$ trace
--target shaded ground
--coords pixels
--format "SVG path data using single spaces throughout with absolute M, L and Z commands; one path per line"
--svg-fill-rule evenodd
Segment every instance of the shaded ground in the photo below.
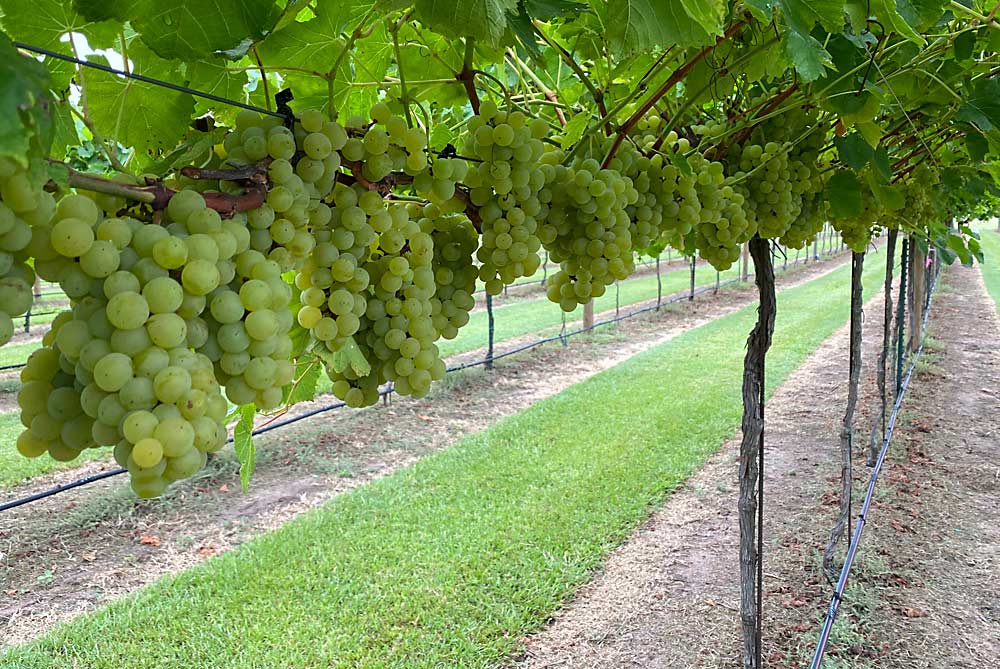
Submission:
M 592 338 L 575 338 L 567 349 L 555 344 L 511 360 L 494 373 L 475 371 L 452 376 L 426 400 L 394 400 L 391 404 L 355 412 L 335 412 L 259 439 L 258 468 L 249 494 L 241 494 L 233 458 L 220 458 L 195 481 L 181 485 L 161 500 L 139 502 L 120 478 L 4 513 L 0 527 L 0 621 L 6 643 L 16 643 L 39 635 L 57 621 L 77 615 L 167 573 L 187 567 L 238 544 L 342 492 L 389 473 L 428 452 L 437 449 L 679 333 L 747 305 L 753 300 L 752 289 L 742 287 L 602 330 Z M 833 270 L 835 262 L 805 266 L 782 285 L 787 287 Z M 95 465 L 32 480 L 30 489 L 38 489 L 98 469 Z M 25 491 L 7 490 L 11 498 Z
M 992 301 L 985 295 L 978 270 L 950 268 L 943 278 L 950 286 L 938 292 L 932 316 L 930 350 L 914 380 L 877 495 L 858 560 L 824 666 L 860 668 L 1000 667 L 1000 530 L 997 525 L 1000 479 L 1000 399 L 1000 362 L 995 346 L 999 329 Z M 739 661 L 736 441 L 729 444 L 609 559 L 605 570 L 569 604 L 546 630 L 525 640 L 525 652 L 515 666 L 532 669 L 619 667 L 738 667 Z M 765 536 L 765 666 L 806 667 L 832 590 L 820 572 L 821 554 L 836 512 L 839 471 L 838 428 L 846 398 L 847 328 L 831 337 L 776 393 L 768 407 Z M 881 327 L 881 297 L 868 303 L 861 403 L 871 407 L 875 398 L 873 368 Z M 859 445 L 856 452 L 856 510 L 869 474 Z M 870 417 L 862 414 L 857 424 L 867 427 Z

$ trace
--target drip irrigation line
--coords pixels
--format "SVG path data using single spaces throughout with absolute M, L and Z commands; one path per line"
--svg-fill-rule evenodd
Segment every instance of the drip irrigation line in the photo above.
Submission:
M 658 310 L 662 305 L 686 301 L 690 298 L 688 292 L 682 292 L 667 300 L 611 318 L 597 322 L 590 326 L 566 332 L 564 327 L 560 334 L 540 339 L 487 358 L 447 367 L 446 374 L 485 365 L 555 341 L 561 341 L 565 346 L 569 337 L 585 334 L 598 328 L 632 318 L 642 314 Z M 126 473 L 126 468 L 116 468 L 0 504 L 0 513 L 8 510 L 106 479 Z M 315 408 L 304 413 L 265 425 L 252 431 L 251 436 L 258 436 L 346 406 L 346 402 L 338 401 Z M 389 398 L 394 393 L 394 385 L 390 382 L 379 391 L 379 397 Z M 696 290 L 694 295 L 700 295 L 713 290 L 715 286 L 709 285 Z M 740 276 L 719 284 L 724 286 L 744 281 Z M 24 364 L 1 366 L 0 371 L 23 367 Z M 232 443 L 234 438 L 230 437 L 226 443 Z
M 189 87 L 118 69 L 99 63 L 85 60 L 40 47 L 35 46 L 21 42 L 14 42 L 14 46 L 20 49 L 82 66 L 100 70 L 107 73 L 132 79 L 232 106 L 259 113 L 284 119 L 284 114 L 194 89 Z
M 861 538 L 874 497 L 875 487 L 879 478 L 882 467 L 887 456 L 893 433 L 900 410 L 919 358 L 924 346 L 922 341 L 911 360 L 906 373 L 902 380 L 887 424 L 886 435 L 883 439 L 878 458 L 872 470 L 864 500 L 842 569 L 828 608 L 809 669 L 820 669 L 838 612 L 844 596 L 850 572 L 859 548 Z M 940 267 L 936 271 L 928 298 L 927 308 L 924 314 L 921 331 L 925 331 L 930 312 L 930 302 L 940 274 Z

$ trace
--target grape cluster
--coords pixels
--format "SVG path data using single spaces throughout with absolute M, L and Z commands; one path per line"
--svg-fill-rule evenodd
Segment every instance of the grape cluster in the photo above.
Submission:
M 551 202 L 545 222 L 539 230 L 539 237 L 552 260 L 560 263 L 560 270 L 548 278 L 547 296 L 565 311 L 571 311 L 595 297 L 600 297 L 614 281 L 624 279 L 634 271 L 634 258 L 631 233 L 631 223 L 625 208 L 638 202 L 639 195 L 629 179 L 616 170 L 602 168 L 596 159 L 588 158 L 571 167 L 560 164 L 550 165 L 551 179 Z
M 391 227 L 379 235 L 378 247 L 363 265 L 371 283 L 357 333 L 352 338 L 371 367 L 367 374 L 360 374 L 351 366 L 339 369 L 328 366 L 328 374 L 333 382 L 333 393 L 351 406 L 365 406 L 377 402 L 379 385 L 392 381 L 397 394 L 419 397 L 426 395 L 433 380 L 442 379 L 446 370 L 434 341 L 439 337 L 433 319 L 434 306 L 432 302 L 436 289 L 435 277 L 432 263 L 434 256 L 434 243 L 432 235 L 422 230 L 417 220 L 411 219 L 406 205 L 393 203 L 387 219 Z
M 53 277 L 73 300 L 71 310 L 58 315 L 43 342 L 44 347 L 34 354 L 23 371 L 19 400 L 26 429 L 17 442 L 23 454 L 36 456 L 48 451 L 55 459 L 68 460 L 87 447 L 114 446 L 116 460 L 130 471 L 133 489 L 143 497 L 160 495 L 172 481 L 191 476 L 204 465 L 206 453 L 221 449 L 226 437 L 224 422 L 228 408 L 209 357 L 195 351 L 204 346 L 209 334 L 207 324 L 199 318 L 207 299 L 234 269 L 229 259 L 241 243 L 249 243 L 246 229 L 232 222 L 228 228 L 196 192 L 188 191 L 188 196 L 173 199 L 167 213 L 171 221 L 165 226 L 142 223 L 133 219 L 105 218 L 91 198 L 68 194 L 59 203 L 50 226 L 40 225 L 33 229 L 32 247 L 40 254 L 39 275 Z
M 858 180 L 860 185 L 861 211 L 858 216 L 845 218 L 833 215 L 833 210 L 830 211 L 830 222 L 832 226 L 841 236 L 844 242 L 852 251 L 863 252 L 871 241 L 872 226 L 881 218 L 884 212 L 880 204 L 876 198 L 867 179 L 864 176 Z
M 822 189 L 818 160 L 823 141 L 823 133 L 819 131 L 816 112 L 799 109 L 766 120 L 754 129 L 747 143 L 732 146 L 727 161 L 733 179 L 741 184 L 748 216 L 760 236 L 779 240 L 794 226 L 799 225 L 787 238 L 788 245 L 808 243 L 820 229 L 815 227 L 816 215 L 800 222 L 804 201 L 814 200 Z
M 427 145 L 426 133 L 418 128 L 409 128 L 404 118 L 393 114 L 387 104 L 379 103 L 370 108 L 370 123 L 363 116 L 352 116 L 345 122 L 349 138 L 340 150 L 343 160 L 350 168 L 353 175 L 372 183 L 381 181 L 394 172 L 403 173 L 414 177 L 427 169 L 427 157 L 424 151 Z
M 333 207 L 327 207 L 326 220 L 312 229 L 318 244 L 296 277 L 296 286 L 301 290 L 299 298 L 302 306 L 298 313 L 298 324 L 312 332 L 313 336 L 331 352 L 338 352 L 358 331 L 366 308 L 371 278 L 364 264 L 370 259 L 373 245 L 384 243 L 388 249 L 397 252 L 405 245 L 405 238 L 398 232 L 407 215 L 403 205 L 388 207 L 377 192 L 338 184 L 333 193 Z
M 545 173 L 538 166 L 545 149 L 541 139 L 548 131 L 547 123 L 539 119 L 531 121 L 522 113 L 499 111 L 493 102 L 483 102 L 479 111 L 468 123 L 469 134 L 463 152 L 477 162 L 468 170 L 465 183 L 469 189 L 469 200 L 478 208 L 482 226 L 482 238 L 477 258 L 481 264 L 479 275 L 489 293 L 495 295 L 518 278 L 532 275 L 542 263 L 538 252 L 541 246 L 537 233 L 540 222 L 546 215 L 546 204 L 538 195 L 546 183 Z
M 431 302 L 431 317 L 437 334 L 443 339 L 454 339 L 462 327 L 468 323 L 471 311 L 475 305 L 474 295 L 478 273 L 472 260 L 479 243 L 479 236 L 473 225 L 465 215 L 457 214 L 443 215 L 437 207 L 429 205 L 421 208 L 411 206 L 411 215 L 417 218 L 421 231 L 431 236 L 434 247 L 434 256 L 432 261 L 436 290 Z
M 47 224 L 55 209 L 55 201 L 51 194 L 33 186 L 24 169 L 8 159 L 0 159 L 0 347 L 11 339 L 14 329 L 13 318 L 25 314 L 32 305 L 35 274 L 27 261 L 30 256 L 29 247 L 32 235 L 31 226 Z

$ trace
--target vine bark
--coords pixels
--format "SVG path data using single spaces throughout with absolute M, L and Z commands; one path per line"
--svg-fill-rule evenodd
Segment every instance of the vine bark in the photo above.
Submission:
M 748 337 L 742 388 L 743 406 L 742 431 L 743 435 L 740 451 L 739 478 L 740 571 L 741 577 L 741 623 L 744 643 L 743 660 L 745 669 L 761 669 L 761 642 L 762 564 L 761 560 L 762 528 L 765 362 L 773 337 L 776 313 L 773 261 L 769 241 L 756 236 L 749 244 L 749 251 L 754 263 L 756 284 L 758 288 L 759 302 L 757 323 Z

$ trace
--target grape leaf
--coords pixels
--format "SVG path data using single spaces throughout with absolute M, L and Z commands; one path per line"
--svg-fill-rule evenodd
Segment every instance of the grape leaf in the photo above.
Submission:
M 292 67 L 328 72 L 344 48 L 345 42 L 343 34 L 353 32 L 372 7 L 372 2 L 361 0 L 319 0 L 314 9 L 316 16 L 308 21 L 292 23 L 285 28 L 269 35 L 257 48 L 265 64 L 271 68 Z
M 167 59 L 191 59 L 221 54 L 234 59 L 242 57 L 251 45 L 271 31 L 282 13 L 275 0 L 123 0 L 126 6 L 116 11 L 116 16 L 124 15 L 141 35 L 143 42 L 158 55 Z
M 981 133 L 973 129 L 966 131 L 965 140 L 966 149 L 973 162 L 979 163 L 983 160 L 989 151 L 989 144 L 987 138 Z
M 880 146 L 874 151 L 872 163 L 877 173 L 888 183 L 892 177 L 892 169 L 887 149 L 883 146 Z
M 234 431 L 234 449 L 240 465 L 240 475 L 241 485 L 244 492 L 248 491 L 250 479 L 255 468 L 256 450 L 253 438 L 253 421 L 256 410 L 254 403 L 239 406 L 238 412 L 239 420 Z
M 854 170 L 860 170 L 874 158 L 874 150 L 860 134 L 855 133 L 841 137 L 834 138 L 834 144 L 838 150 L 838 154 L 842 162 Z
M 907 23 L 919 31 L 924 31 L 936 24 L 943 14 L 949 0 L 896 0 L 896 7 L 898 12 Z
M 832 175 L 828 180 L 825 187 L 825 198 L 828 202 L 833 217 L 839 219 L 855 218 L 861 215 L 863 207 L 859 181 L 854 171 L 840 170 Z
M 194 109 L 194 101 L 191 95 L 95 70 L 86 72 L 84 89 L 91 119 L 106 137 L 113 137 L 122 144 L 136 149 L 135 157 L 142 163 L 148 162 L 176 145 L 179 139 L 185 135 Z M 153 64 L 155 57 L 150 54 L 140 55 L 140 45 L 134 44 L 130 55 L 138 65 Z M 139 72 L 155 77 L 156 68 L 143 68 Z M 101 57 L 94 56 L 95 62 L 106 61 Z
M 815 81 L 824 75 L 827 67 L 833 68 L 833 62 L 829 53 L 824 49 L 822 44 L 810 35 L 805 35 L 792 31 L 787 31 L 782 36 L 781 40 L 782 50 L 788 60 L 794 67 L 797 73 L 807 82 Z
M 958 121 L 972 124 L 985 133 L 996 128 L 1000 128 L 1000 79 L 981 79 L 972 86 L 965 89 L 965 100 L 959 107 L 955 117 Z
M 900 14 L 896 6 L 896 0 L 871 0 L 870 6 L 872 13 L 878 17 L 885 26 L 887 31 L 895 31 L 905 38 L 914 42 L 919 45 L 923 45 L 925 41 Z
M 341 373 L 349 368 L 359 376 L 367 376 L 371 371 L 370 364 L 356 343 L 353 337 L 348 337 L 336 352 L 331 352 L 325 344 L 319 342 L 310 350 L 322 359 L 324 363 L 335 371 Z
M 705 26 L 688 14 L 680 0 L 610 0 L 607 4 L 607 38 L 618 52 L 629 54 L 662 46 L 675 45 L 682 47 L 702 46 L 712 42 L 717 32 L 714 25 Z
M 303 355 L 296 362 L 295 381 L 284 388 L 284 403 L 290 405 L 313 400 L 316 395 L 318 383 L 322 366 L 320 358 L 314 355 Z
M 584 10 L 586 6 L 574 0 L 522 0 L 518 4 L 524 8 L 527 14 L 531 17 L 547 21 L 551 19 Z
M 187 62 L 186 71 L 188 86 L 196 90 L 232 100 L 241 100 L 245 98 L 244 88 L 247 83 L 247 74 L 243 72 L 234 72 L 227 70 L 222 64 L 204 61 Z
M 115 21 L 99 22 L 90 21 L 74 11 L 70 3 L 59 0 L 0 0 L 0 21 L 7 34 L 14 40 L 70 56 L 74 55 L 73 49 L 74 43 L 60 40 L 68 32 L 85 34 L 92 48 L 104 48 L 116 43 L 121 25 Z M 46 58 L 44 62 L 48 68 L 54 89 L 61 90 L 68 86 L 75 67 L 69 62 Z
M 974 33 L 968 32 L 964 32 L 955 37 L 953 41 L 953 47 L 956 60 L 962 61 L 967 60 L 972 58 L 973 53 L 976 43 L 976 37 Z
M 54 159 L 61 160 L 65 157 L 67 146 L 77 146 L 80 142 L 75 120 L 70 111 L 69 102 L 59 101 L 52 105 L 53 136 L 48 156 Z
M 721 34 L 723 30 L 723 22 L 726 14 L 727 4 L 724 0 L 681 0 L 681 4 L 688 16 L 694 20 L 710 34 Z
M 563 130 L 563 137 L 561 141 L 561 147 L 565 150 L 571 147 L 579 141 L 589 124 L 590 116 L 586 113 L 581 112 L 573 115 L 567 123 Z
M 768 22 L 772 20 L 776 9 L 780 10 L 780 14 L 786 25 L 801 36 L 809 36 L 817 22 L 831 33 L 842 33 L 845 13 L 845 0 L 746 0 L 752 11 L 762 21 Z
M 36 60 L 20 55 L 9 40 L 0 33 L 0 156 L 9 158 L 27 168 L 32 158 L 43 158 L 52 143 L 53 126 L 51 117 L 48 74 L 45 67 Z
M 494 46 L 499 44 L 504 34 L 507 23 L 507 14 L 517 15 L 517 0 L 417 0 L 415 4 L 416 16 L 432 30 L 446 35 L 474 37 Z

